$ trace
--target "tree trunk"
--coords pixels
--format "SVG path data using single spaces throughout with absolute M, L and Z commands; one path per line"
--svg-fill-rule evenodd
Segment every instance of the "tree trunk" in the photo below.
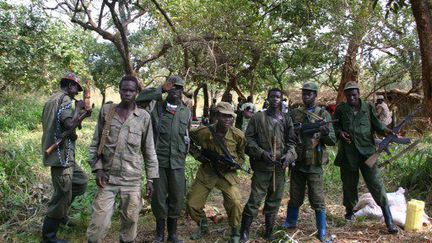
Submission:
M 101 106 L 102 108 L 103 104 L 105 104 L 106 96 L 106 90 L 104 89 L 105 90 L 101 90 L 102 100 Z
M 198 93 L 201 88 L 201 84 L 200 83 L 194 91 L 193 96 L 193 98 L 194 102 L 192 110 L 192 117 L 195 118 L 196 118 L 196 113 L 197 105 L 198 101 L 197 103 L 197 97 Z
M 349 39 L 348 47 L 343 66 L 342 68 L 341 81 L 338 88 L 338 93 L 336 101 L 336 104 L 338 104 L 345 100 L 344 93 L 344 88 L 346 83 L 350 81 L 358 82 L 358 71 L 356 59 L 358 53 L 361 46 L 362 40 L 369 27 L 369 21 L 370 17 L 373 12 L 372 5 L 372 1 L 361 1 L 361 5 L 359 6 L 354 3 L 349 7 L 352 12 L 356 14 L 353 19 L 352 34 Z
M 354 36 L 353 36 L 349 43 L 347 51 L 342 69 L 342 75 L 338 90 L 338 96 L 337 94 L 336 104 L 343 102 L 345 98 L 343 93 L 345 85 L 347 82 L 352 81 L 359 82 L 357 81 L 358 71 L 356 65 L 356 57 L 360 44 L 360 40 L 359 40 Z
M 254 96 L 256 83 L 254 82 L 250 82 L 249 93 L 249 94 L 252 98 L 253 101 Z
M 431 3 L 427 0 L 411 0 L 411 4 L 413 13 L 417 27 L 420 45 L 421 58 L 422 68 L 422 78 L 425 110 L 430 118 L 432 118 L 432 18 L 431 14 L 432 8 Z
M 203 83 L 202 85 L 203 89 L 204 99 L 203 116 L 204 117 L 209 117 L 209 102 L 208 87 L 206 83 Z

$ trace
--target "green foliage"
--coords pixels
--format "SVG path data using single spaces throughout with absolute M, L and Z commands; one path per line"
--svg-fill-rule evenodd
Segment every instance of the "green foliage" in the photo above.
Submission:
M 430 197 L 432 190 L 432 136 L 430 134 L 424 136 L 421 143 L 417 147 L 406 154 L 398 158 L 386 167 L 384 173 L 387 183 L 391 185 L 395 189 L 400 186 L 407 189 L 409 198 L 416 198 L 422 200 L 432 199 Z M 393 154 L 394 154 L 404 148 L 399 146 L 394 149 Z M 388 156 L 384 156 L 382 160 L 390 158 Z
M 59 78 L 67 71 L 73 71 L 82 76 L 88 75 L 82 48 L 86 46 L 85 43 L 90 36 L 84 34 L 83 30 L 67 28 L 61 21 L 54 21 L 50 18 L 45 16 L 42 10 L 32 5 L 26 7 L 10 4 L 2 0 L 0 3 L 0 26 L 2 30 L 0 34 L 1 39 L 0 46 L 0 91 L 7 89 L 18 89 L 27 91 L 42 88 L 48 89 L 58 85 Z
M 0 131 L 7 132 L 11 132 L 15 130 L 32 130 L 36 128 L 38 124 L 41 120 L 41 108 L 42 102 L 40 98 L 35 96 L 18 94 L 20 93 L 15 92 L 11 94 L 7 94 L 3 95 L 1 99 L 0 114 L 2 114 L 0 117 Z
M 0 224 L 25 220 L 27 214 L 32 215 L 38 208 L 32 205 L 36 201 L 40 203 L 44 199 L 35 193 L 43 189 L 43 185 L 36 183 L 37 179 L 37 172 L 39 171 L 40 151 L 39 147 L 41 134 L 37 128 L 40 122 L 40 113 L 42 109 L 42 101 L 31 96 L 19 96 L 15 93 L 6 96 L 0 106 L 0 110 L 2 115 L 0 119 L 0 194 L 2 201 L 0 208 Z
M 88 52 L 89 57 L 87 61 L 90 69 L 90 73 L 93 79 L 93 83 L 100 91 L 103 97 L 101 105 L 105 102 L 106 90 L 111 87 L 117 88 L 117 85 L 124 73 L 121 58 L 119 54 L 112 44 L 108 43 L 99 43 L 95 40 L 92 40 L 86 48 Z

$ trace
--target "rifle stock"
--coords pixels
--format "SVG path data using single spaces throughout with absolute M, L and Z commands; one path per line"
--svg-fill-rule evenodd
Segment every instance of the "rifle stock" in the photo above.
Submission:
M 374 166 L 377 161 L 377 160 L 379 156 L 379 152 L 377 152 L 372 155 L 365 161 L 366 165 L 368 165 L 371 169 Z

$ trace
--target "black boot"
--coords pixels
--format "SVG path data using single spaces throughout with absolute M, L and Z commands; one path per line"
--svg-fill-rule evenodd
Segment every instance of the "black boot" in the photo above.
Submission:
M 394 224 L 391 213 L 389 206 L 388 205 L 386 206 L 381 207 L 385 221 L 388 231 L 391 234 L 396 234 L 398 233 L 398 229 L 396 225 Z
M 264 239 L 266 239 L 268 241 L 272 241 L 274 240 L 273 233 L 274 224 L 275 218 L 275 214 L 265 214 L 265 228 Z
M 346 208 L 346 210 L 345 219 L 349 221 L 353 221 L 355 218 L 355 216 L 353 210 L 351 209 Z
M 242 220 L 241 224 L 240 233 L 241 238 L 240 239 L 241 242 L 245 242 L 249 240 L 249 230 L 253 220 L 253 218 L 254 217 L 243 214 L 242 216 Z
M 168 238 L 168 242 L 177 243 L 183 243 L 183 241 L 178 239 L 176 234 L 177 226 L 177 219 L 172 218 L 168 218 L 167 220 Z
M 57 239 L 56 235 L 61 221 L 59 220 L 47 217 L 45 217 L 42 230 L 42 243 L 65 243 L 69 242 L 65 240 L 61 240 Z
M 157 219 L 156 222 L 156 233 L 155 238 L 153 242 L 156 243 L 160 243 L 164 242 L 164 238 L 165 224 L 165 219 Z

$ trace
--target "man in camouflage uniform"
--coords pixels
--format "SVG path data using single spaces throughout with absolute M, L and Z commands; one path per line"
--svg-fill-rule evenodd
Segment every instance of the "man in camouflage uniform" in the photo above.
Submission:
M 340 121 L 334 125 L 336 136 L 340 139 L 338 152 L 335 160 L 335 164 L 340 167 L 342 183 L 343 183 L 343 201 L 346 211 L 345 218 L 349 220 L 354 219 L 353 209 L 358 200 L 358 192 L 359 168 L 370 192 L 376 203 L 381 207 L 389 233 L 397 233 L 398 229 L 394 224 L 389 207 L 385 189 L 378 168 L 376 164 L 371 168 L 364 163 L 375 152 L 374 133 L 376 132 L 382 135 L 392 132 L 380 122 L 376 115 L 375 109 L 373 105 L 367 103 L 359 98 L 360 94 L 358 84 L 354 82 L 349 82 L 345 85 L 344 92 L 347 101 L 338 105 L 335 112 L 334 118 Z
M 287 215 L 284 225 L 285 228 L 296 228 L 298 219 L 299 207 L 303 204 L 305 193 L 306 184 L 308 189 L 308 195 L 311 206 L 315 211 L 316 221 L 318 232 L 317 236 L 320 241 L 325 241 L 326 235 L 326 228 L 324 190 L 323 165 L 328 162 L 328 154 L 326 150 L 326 146 L 332 146 L 336 144 L 336 139 L 333 127 L 330 123 L 320 127 L 318 132 L 313 134 L 304 134 L 301 129 L 296 130 L 299 139 L 297 143 L 296 150 L 298 157 L 294 167 L 291 167 L 290 188 L 290 200 L 288 204 Z M 304 106 L 291 111 L 291 117 L 295 125 L 299 124 L 303 125 L 323 120 L 326 121 L 331 121 L 331 115 L 326 111 L 324 107 L 319 107 L 315 105 L 318 89 L 317 83 L 305 82 L 302 88 L 302 97 Z
M 172 242 L 182 242 L 177 237 L 176 233 L 177 225 L 177 220 L 184 205 L 186 183 L 185 172 L 185 159 L 188 152 L 189 138 L 188 129 L 190 125 L 191 113 L 182 101 L 182 95 L 184 82 L 179 76 L 170 76 L 162 86 L 145 90 L 139 94 L 137 101 L 141 106 L 145 106 L 151 113 L 156 149 L 159 165 L 159 179 L 154 180 L 155 191 L 152 198 L 151 204 L 153 213 L 156 219 L 156 235 L 155 242 L 164 242 L 165 221 L 167 223 L 168 235 L 168 240 Z M 168 93 L 166 100 L 161 99 L 163 91 Z
M 75 158 L 75 142 L 77 137 L 75 130 L 54 152 L 47 156 L 43 157 L 44 166 L 51 166 L 51 176 L 54 192 L 48 207 L 48 211 L 44 220 L 42 231 L 43 237 L 43 242 L 66 242 L 57 240 L 56 234 L 61 223 L 66 224 L 68 220 L 68 211 L 75 197 L 84 194 L 87 184 L 88 178 L 84 171 L 77 164 Z M 61 137 L 62 133 L 71 129 L 81 123 L 80 113 L 84 111 L 84 101 L 75 101 L 75 109 L 72 108 L 72 101 L 77 94 L 83 90 L 80 84 L 80 79 L 73 73 L 69 73 L 60 81 L 61 90 L 51 96 L 44 106 L 42 117 L 43 134 L 42 139 L 42 151 L 43 153 Z
M 193 143 L 201 147 L 201 154 L 195 157 L 202 162 L 203 162 L 199 168 L 188 197 L 187 206 L 188 211 L 192 219 L 198 224 L 199 228 L 197 232 L 192 235 L 191 239 L 195 240 L 200 239 L 203 235 L 208 233 L 208 225 L 205 213 L 203 210 L 208 196 L 213 188 L 221 190 L 224 200 L 224 207 L 227 212 L 229 224 L 232 230 L 231 242 L 239 242 L 240 238 L 241 202 L 240 192 L 238 187 L 239 179 L 235 169 L 222 164 L 212 164 L 207 160 L 212 159 L 217 159 L 216 155 L 223 158 L 224 154 L 221 148 L 216 142 L 210 129 L 214 129 L 215 133 L 222 139 L 229 153 L 238 164 L 243 164 L 245 159 L 244 151 L 245 147 L 245 140 L 243 132 L 233 126 L 235 115 L 234 111 L 229 103 L 225 102 L 220 102 L 217 106 L 218 113 L 217 116 L 217 123 L 209 127 L 203 126 L 191 131 L 190 135 Z M 207 151 L 213 152 L 216 156 L 205 156 Z
M 259 112 L 252 117 L 245 132 L 246 142 L 246 152 L 250 157 L 251 166 L 254 172 L 252 177 L 251 192 L 249 199 L 243 210 L 241 229 L 241 235 L 242 241 L 247 241 L 249 236 L 249 229 L 253 219 L 257 216 L 260 205 L 265 196 L 264 210 L 265 220 L 265 230 L 264 239 L 273 240 L 272 234 L 275 218 L 280 206 L 285 182 L 285 169 L 291 161 L 296 160 L 295 143 L 296 137 L 292 121 L 288 114 L 281 112 L 283 95 L 281 90 L 275 88 L 268 91 L 269 108 L 264 112 Z
M 93 201 L 91 221 L 87 230 L 87 237 L 89 242 L 101 242 L 108 232 L 114 208 L 116 195 L 120 195 L 121 218 L 120 235 L 120 242 L 132 242 L 136 239 L 139 213 L 142 206 L 141 193 L 141 182 L 143 175 L 143 168 L 145 166 L 147 182 L 147 196 L 151 197 L 153 186 L 152 180 L 158 179 L 158 163 L 154 146 L 152 125 L 150 116 L 146 110 L 136 107 L 135 98 L 139 90 L 138 80 L 133 76 L 124 76 L 119 85 L 121 100 L 120 104 L 105 104 L 101 109 L 90 148 L 90 158 L 89 162 L 92 172 L 96 174 L 96 182 L 98 190 Z M 98 147 L 102 141 L 102 154 L 98 156 Z

